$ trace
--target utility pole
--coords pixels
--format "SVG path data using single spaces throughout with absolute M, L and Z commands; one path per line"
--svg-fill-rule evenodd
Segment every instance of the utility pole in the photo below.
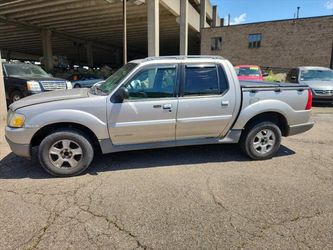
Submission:
M 124 65 L 127 64 L 127 0 L 123 0 L 123 63 Z
M 231 18 L 229 13 L 228 16 L 228 26 L 230 26 L 230 18 Z
M 2 62 L 1 51 L 0 52 L 0 125 L 1 123 L 1 122 L 5 121 L 7 113 L 7 106 L 6 99 L 5 88 L 3 72 Z

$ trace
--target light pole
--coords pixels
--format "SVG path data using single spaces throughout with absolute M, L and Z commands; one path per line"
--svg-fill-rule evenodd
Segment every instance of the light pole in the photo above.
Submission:
M 127 0 L 123 0 L 123 63 L 124 65 L 127 64 Z

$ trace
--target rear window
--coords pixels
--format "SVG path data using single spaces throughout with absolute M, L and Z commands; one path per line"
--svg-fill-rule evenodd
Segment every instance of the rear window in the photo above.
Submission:
M 257 67 L 236 67 L 235 70 L 238 76 L 260 76 L 261 74 L 260 69 Z

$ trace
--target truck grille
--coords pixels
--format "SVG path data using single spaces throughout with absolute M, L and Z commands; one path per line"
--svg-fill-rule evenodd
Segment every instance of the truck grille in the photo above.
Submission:
M 315 94 L 318 95 L 323 95 L 328 96 L 333 95 L 333 90 L 314 90 Z
M 67 85 L 65 81 L 40 81 L 45 91 L 62 90 L 67 89 Z

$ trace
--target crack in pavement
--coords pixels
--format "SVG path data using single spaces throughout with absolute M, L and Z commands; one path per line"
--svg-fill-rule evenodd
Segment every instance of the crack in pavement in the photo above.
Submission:
M 242 232 L 252 236 L 252 238 L 263 238 L 266 231 L 275 227 L 279 227 L 283 226 L 287 223 L 293 223 L 298 222 L 302 220 L 308 220 L 313 218 L 318 217 L 323 215 L 323 213 L 317 210 L 314 214 L 310 215 L 299 215 L 294 217 L 290 219 L 283 220 L 279 222 L 275 223 L 264 221 L 265 222 L 258 221 L 243 215 L 226 207 L 223 203 L 218 200 L 213 191 L 210 187 L 210 176 L 206 180 L 207 190 L 215 204 L 220 208 L 221 208 L 225 211 L 230 213 L 229 222 L 230 226 L 239 234 Z M 248 222 L 252 222 L 254 226 L 260 230 L 260 234 L 253 233 L 235 226 L 232 222 L 232 217 L 236 215 L 240 217 L 248 221 Z M 249 242 L 242 242 L 238 249 L 243 249 Z M 304 240 L 300 242 L 310 249 L 312 249 L 307 242 Z M 254 241 L 250 239 L 250 243 Z M 259 225 L 263 223 L 265 225 Z M 279 236 L 284 236 L 283 234 Z

